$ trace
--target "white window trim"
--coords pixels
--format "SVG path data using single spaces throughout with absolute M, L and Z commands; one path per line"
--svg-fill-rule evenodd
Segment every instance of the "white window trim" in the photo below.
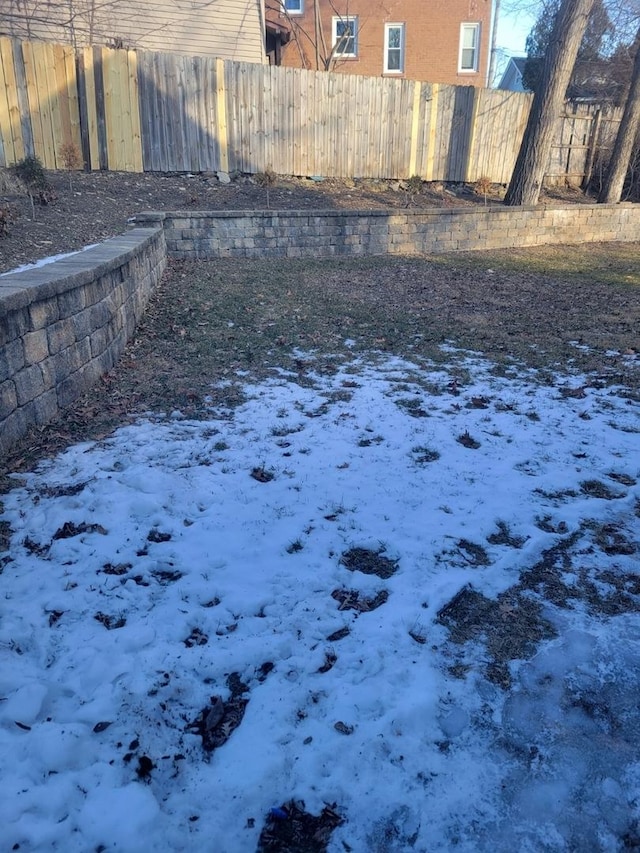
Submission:
M 335 49 L 338 39 L 337 32 L 338 23 L 344 22 L 353 23 L 354 27 L 353 39 L 354 45 L 354 52 L 350 53 L 340 52 L 335 50 L 334 55 L 334 59 L 344 59 L 357 58 L 358 54 L 358 16 L 348 15 L 342 16 L 334 16 L 332 19 L 332 49 Z
M 385 23 L 384 38 L 384 46 L 383 73 L 387 74 L 396 75 L 404 74 L 405 68 L 405 23 Z M 391 69 L 388 67 L 389 49 L 389 31 L 395 28 L 400 28 L 401 32 L 400 57 L 400 69 Z
M 299 0 L 300 8 L 296 10 L 288 9 L 287 10 L 285 0 L 282 0 L 282 4 L 283 12 L 287 15 L 292 16 L 296 16 L 304 14 L 304 0 Z
M 479 22 L 463 22 L 460 26 L 459 51 L 458 64 L 458 72 L 464 74 L 473 74 L 478 72 L 480 51 L 481 26 Z M 476 39 L 474 57 L 474 68 L 463 68 L 462 64 L 462 60 L 464 45 L 463 36 L 466 28 L 473 28 L 476 34 Z

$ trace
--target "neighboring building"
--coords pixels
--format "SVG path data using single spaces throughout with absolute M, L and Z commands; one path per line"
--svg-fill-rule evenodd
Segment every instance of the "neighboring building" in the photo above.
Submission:
M 511 57 L 496 88 L 503 90 L 518 92 L 530 91 L 523 86 L 523 77 L 524 67 L 528 57 Z
M 492 0 L 344 0 L 266 0 L 266 15 L 269 26 L 279 25 L 289 39 L 280 43 L 281 65 L 375 76 L 401 77 L 439 83 L 486 86 L 490 39 Z
M 41 40 L 80 45 L 95 44 L 206 56 L 260 63 L 266 63 L 265 39 L 264 0 L 132 0 L 67 0 L 56 2 L 37 0 L 0 0 L 0 34 L 12 35 L 25 40 Z

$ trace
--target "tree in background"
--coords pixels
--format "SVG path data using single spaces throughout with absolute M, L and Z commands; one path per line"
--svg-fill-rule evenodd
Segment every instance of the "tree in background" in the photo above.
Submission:
M 539 197 L 553 139 L 555 121 L 563 106 L 567 89 L 581 42 L 589 20 L 589 16 L 596 0 L 563 0 L 555 19 L 543 65 L 540 83 L 536 90 L 514 170 L 504 201 L 505 205 L 535 205 Z
M 598 203 L 618 203 L 621 199 L 625 180 L 640 128 L 640 27 L 635 38 L 635 58 L 632 76 L 621 122 L 612 153 L 602 189 L 598 198 Z
M 612 88 L 619 95 L 620 85 L 613 72 L 612 54 L 614 48 L 615 28 L 603 0 L 595 0 L 579 49 L 567 93 L 568 98 L 582 97 L 586 94 L 611 100 Z M 527 58 L 523 73 L 523 82 L 526 88 L 534 92 L 540 83 L 544 61 L 553 28 L 560 6 L 560 0 L 547 0 L 542 7 L 537 20 L 526 41 Z
M 104 44 L 114 47 L 127 47 L 123 40 L 113 34 L 119 23 L 125 22 L 132 14 L 128 0 L 0 0 L 0 33 L 27 40 L 44 38 L 68 43 L 75 47 L 90 44 Z

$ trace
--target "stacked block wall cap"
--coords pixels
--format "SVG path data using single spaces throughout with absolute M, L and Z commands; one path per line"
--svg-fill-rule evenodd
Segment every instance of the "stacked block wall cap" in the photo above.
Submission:
M 308 258 L 391 253 L 419 254 L 455 251 L 469 251 L 559 243 L 584 243 L 611 240 L 640 242 L 640 204 L 623 203 L 614 205 L 579 204 L 506 207 L 502 204 L 458 206 L 448 208 L 353 210 L 349 209 L 180 211 L 149 211 L 135 218 L 137 223 L 161 225 L 165 229 L 169 254 L 181 259 L 293 257 Z
M 157 223 L 150 227 L 138 227 L 92 248 L 40 267 L 0 276 L 0 458 L 32 427 L 44 425 L 89 389 L 120 357 L 166 265 L 166 243 L 162 227 Z
M 426 208 L 352 209 L 340 209 L 336 208 L 293 210 L 284 209 L 188 210 L 162 211 L 146 211 L 135 215 L 135 223 L 140 226 L 163 223 L 167 220 L 189 220 L 214 219 L 218 220 L 248 218 L 281 220 L 286 219 L 315 218 L 318 225 L 330 218 L 340 219 L 349 218 L 355 220 L 383 218 L 388 219 L 398 218 L 419 219 L 426 216 L 439 218 L 488 216 L 497 218 L 500 214 L 510 218 L 519 214 L 539 214 L 553 212 L 571 217 L 597 211 L 632 211 L 638 209 L 638 204 L 631 202 L 623 202 L 616 204 L 573 204 L 566 206 L 551 204 L 507 207 L 501 204 L 478 205 Z
M 145 251 L 150 242 L 158 238 L 161 232 L 158 227 L 152 228 L 141 226 L 132 229 L 120 236 L 112 238 L 94 247 L 79 252 L 61 260 L 28 270 L 0 275 L 0 316 L 5 313 L 76 289 L 97 280 L 114 269 L 122 266 Z

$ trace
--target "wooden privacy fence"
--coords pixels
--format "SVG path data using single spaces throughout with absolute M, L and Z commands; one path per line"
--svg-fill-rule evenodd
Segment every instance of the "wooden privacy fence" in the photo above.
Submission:
M 278 174 L 336 177 L 407 178 L 416 174 L 426 180 L 472 182 L 484 176 L 497 183 L 509 182 L 530 108 L 531 96 L 520 93 L 401 80 L 326 73 L 181 55 L 91 47 L 75 50 L 68 46 L 0 38 L 0 165 L 11 165 L 27 155 L 37 155 L 47 169 L 65 168 L 64 146 L 73 143 L 82 154 L 87 168 L 126 171 L 238 171 L 256 173 L 270 168 Z M 558 119 L 556 142 L 548 169 L 550 177 L 579 183 L 601 134 L 608 135 L 620 112 L 605 114 L 582 104 Z

